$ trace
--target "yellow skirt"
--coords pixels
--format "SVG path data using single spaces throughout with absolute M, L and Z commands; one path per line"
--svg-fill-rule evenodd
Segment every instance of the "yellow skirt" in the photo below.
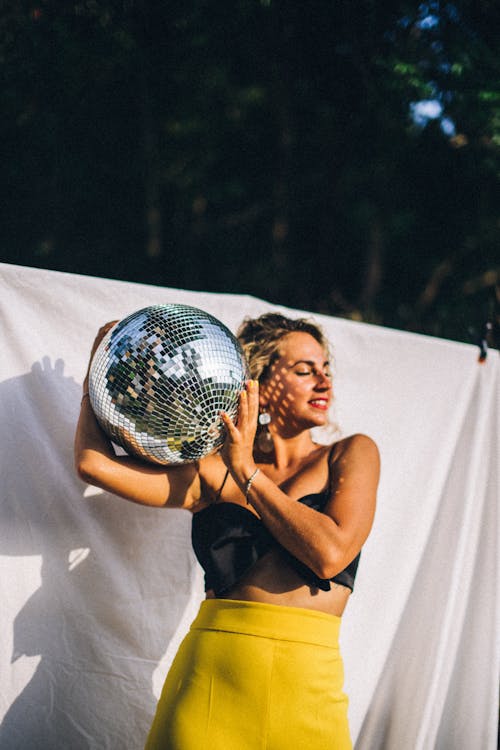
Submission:
M 168 673 L 146 745 L 146 750 L 284 750 L 348 750 L 352 748 L 347 719 L 347 698 L 343 691 L 343 665 L 337 644 L 341 618 L 307 609 L 242 601 L 211 599 L 203 602 L 189 632 L 183 641 Z

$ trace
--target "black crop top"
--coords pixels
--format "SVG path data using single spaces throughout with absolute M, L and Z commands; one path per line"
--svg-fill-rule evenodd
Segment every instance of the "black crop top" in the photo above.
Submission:
M 216 596 L 221 596 L 239 582 L 261 557 L 272 549 L 278 549 L 288 564 L 310 585 L 326 591 L 331 590 L 330 580 L 353 590 L 360 554 L 342 571 L 331 579 L 321 579 L 315 573 L 278 543 L 262 522 L 252 511 L 236 503 L 224 502 L 210 505 L 193 515 L 192 524 L 192 543 L 195 554 L 205 573 L 205 591 L 213 590 Z M 329 491 L 304 496 L 298 501 L 316 510 L 322 511 L 328 499 Z

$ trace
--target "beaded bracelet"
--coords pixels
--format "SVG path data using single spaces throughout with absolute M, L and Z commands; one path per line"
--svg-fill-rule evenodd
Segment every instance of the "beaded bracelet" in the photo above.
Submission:
M 249 502 L 248 497 L 250 489 L 253 482 L 260 470 L 261 469 L 257 468 L 256 469 L 252 474 L 248 480 L 246 484 L 245 491 L 245 497 L 248 505 Z

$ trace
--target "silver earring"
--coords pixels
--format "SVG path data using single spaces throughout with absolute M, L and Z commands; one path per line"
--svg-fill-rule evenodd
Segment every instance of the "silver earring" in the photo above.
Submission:
M 259 450 L 263 453 L 269 453 L 273 451 L 274 447 L 272 436 L 268 427 L 271 421 L 270 415 L 264 410 L 259 414 L 258 421 L 261 428 L 259 431 L 257 439 L 257 443 Z

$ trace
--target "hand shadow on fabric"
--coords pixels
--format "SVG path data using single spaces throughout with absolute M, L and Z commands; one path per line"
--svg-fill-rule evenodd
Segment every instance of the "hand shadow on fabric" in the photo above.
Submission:
M 64 374 L 64 361 L 47 358 L 33 364 L 30 373 L 0 383 L 0 421 L 3 433 L 0 481 L 0 555 L 19 556 L 19 578 L 5 583 L 6 587 L 26 590 L 26 601 L 14 619 L 12 664 L 28 655 L 41 657 L 31 679 L 8 709 L 0 729 L 1 750 L 34 747 L 38 750 L 108 748 L 136 750 L 143 743 L 157 702 L 152 690 L 153 675 L 192 598 L 197 572 L 189 543 L 190 515 L 183 511 L 165 511 L 138 506 L 102 492 L 90 493 L 73 471 L 72 438 L 78 416 L 81 386 Z M 26 566 L 27 555 L 41 557 L 41 583 L 32 575 L 33 565 Z

